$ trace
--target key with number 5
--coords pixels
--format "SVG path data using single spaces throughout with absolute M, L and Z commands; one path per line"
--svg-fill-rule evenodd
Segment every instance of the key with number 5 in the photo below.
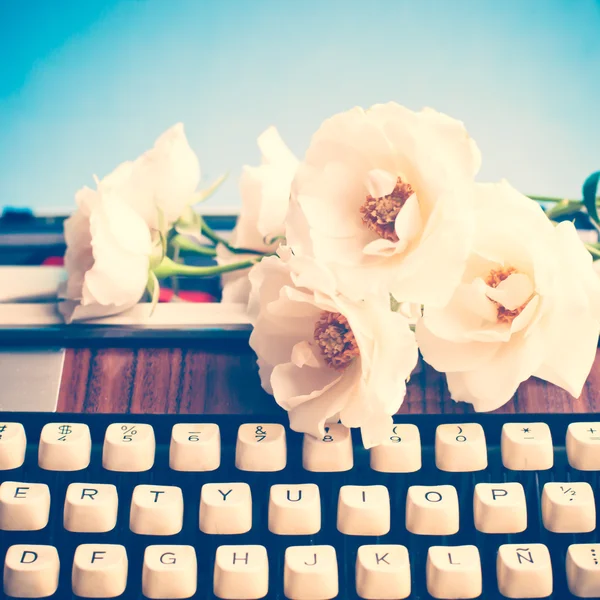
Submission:
M 279 471 L 285 468 L 287 461 L 286 436 L 284 427 L 280 424 L 242 424 L 238 431 L 236 450 L 236 468 L 245 471 L 270 472 Z

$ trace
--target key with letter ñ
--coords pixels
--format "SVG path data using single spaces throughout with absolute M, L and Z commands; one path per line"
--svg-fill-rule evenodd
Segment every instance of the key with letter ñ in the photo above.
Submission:
M 538 543 L 534 544 L 506 544 L 500 546 L 497 556 L 497 573 L 498 587 L 501 594 L 508 598 L 544 598 L 552 594 L 553 584 L 553 575 L 549 551 L 545 545 Z

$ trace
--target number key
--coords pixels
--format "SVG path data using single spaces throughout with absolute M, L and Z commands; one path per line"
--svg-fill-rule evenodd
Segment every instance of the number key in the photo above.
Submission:
M 6 470 L 15 469 L 21 466 L 24 462 L 26 449 L 26 438 L 25 431 L 22 424 L 18 423 L 13 423 L 5 422 L 0 424 L 0 470 Z
M 178 471 L 194 472 L 211 471 L 218 469 L 220 465 L 221 443 L 219 426 L 211 423 L 196 424 L 190 423 L 181 423 L 173 426 L 171 438 L 169 463 L 171 469 Z
M 421 442 L 419 430 L 414 424 L 398 424 L 392 426 L 382 443 L 370 449 L 370 465 L 373 470 L 388 473 L 404 473 L 415 472 L 421 469 L 422 464 L 421 451 Z
M 88 425 L 80 423 L 48 423 L 42 428 L 38 450 L 38 463 L 41 469 L 56 471 L 77 471 L 87 468 L 90 462 L 91 448 L 91 437 Z
M 471 472 L 483 470 L 487 467 L 487 451 L 485 435 L 482 426 L 476 423 L 466 424 L 446 424 L 438 426 L 436 430 L 435 453 L 436 465 L 438 469 L 448 472 Z
M 287 462 L 286 436 L 284 427 L 280 424 L 242 424 L 238 431 L 236 450 L 236 467 L 241 470 L 246 471 L 271 472 L 283 470 Z
M 130 472 L 140 472 L 149 470 L 154 465 L 155 445 L 155 440 L 153 428 L 149 424 L 129 423 L 113 423 L 107 428 L 104 441 L 102 463 L 104 468 L 111 471 Z
M 339 472 L 351 470 L 353 466 L 353 448 L 350 430 L 341 424 L 325 425 L 323 438 L 316 438 L 309 434 L 304 434 L 303 447 L 303 469 L 314 472 Z

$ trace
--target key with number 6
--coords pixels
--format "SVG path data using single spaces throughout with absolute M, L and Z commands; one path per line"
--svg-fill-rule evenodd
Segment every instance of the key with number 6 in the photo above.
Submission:
M 169 461 L 170 468 L 177 471 L 195 472 L 214 471 L 220 467 L 221 443 L 219 426 L 211 423 L 196 424 L 181 423 L 173 426 L 171 437 Z

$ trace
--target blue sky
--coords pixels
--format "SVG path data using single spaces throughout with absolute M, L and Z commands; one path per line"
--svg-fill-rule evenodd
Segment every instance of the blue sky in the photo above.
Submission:
M 74 191 L 128 159 L 136 157 L 168 126 L 183 120 L 191 144 L 199 156 L 206 182 L 228 170 L 231 178 L 211 204 L 221 206 L 238 205 L 237 182 L 241 166 L 259 161 L 255 140 L 262 130 L 273 123 L 298 156 L 304 152 L 314 131 L 327 116 L 353 106 L 394 100 L 415 109 L 428 105 L 463 120 L 484 153 L 480 180 L 508 179 L 525 193 L 578 197 L 584 177 L 600 167 L 600 0 L 591 0 L 271 0 L 0 0 L 0 205 L 72 208 Z

